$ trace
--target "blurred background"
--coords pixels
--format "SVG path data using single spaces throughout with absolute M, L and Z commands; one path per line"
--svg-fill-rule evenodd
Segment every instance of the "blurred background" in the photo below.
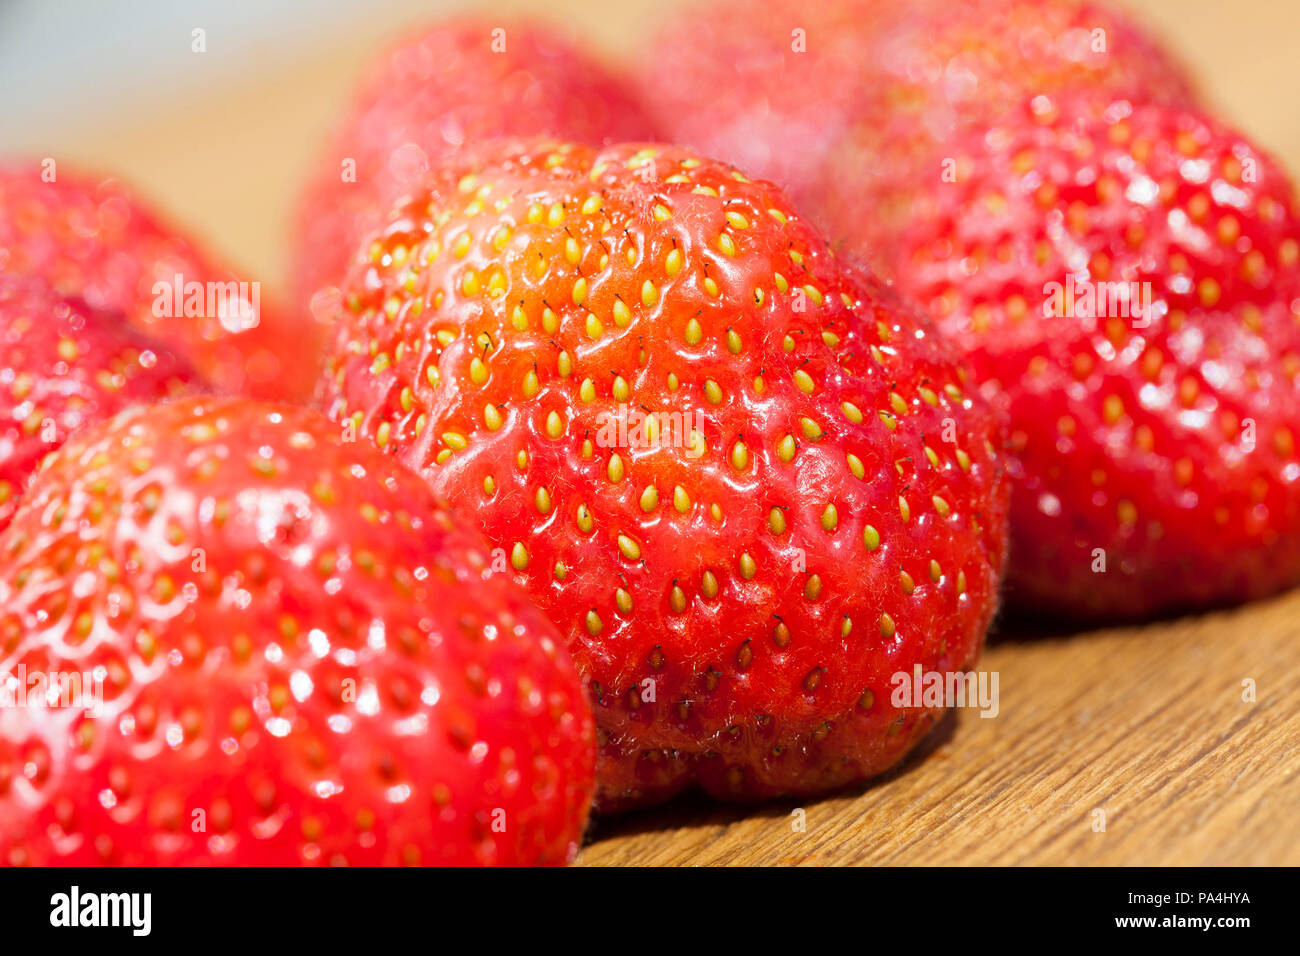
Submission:
M 589 39 L 609 60 L 630 57 L 669 4 L 691 3 L 687 0 L 484 0 L 474 4 L 427 0 L 0 0 L 0 153 L 45 158 L 120 176 L 252 278 L 281 289 L 290 239 L 288 217 L 301 180 L 367 60 L 402 33 L 457 10 L 474 9 L 508 18 L 527 14 Z M 1289 0 L 1119 0 L 1187 62 L 1209 105 L 1282 159 L 1292 172 L 1300 171 L 1300 116 L 1296 57 L 1300 2 Z M 205 30 L 206 53 L 192 52 L 194 29 Z

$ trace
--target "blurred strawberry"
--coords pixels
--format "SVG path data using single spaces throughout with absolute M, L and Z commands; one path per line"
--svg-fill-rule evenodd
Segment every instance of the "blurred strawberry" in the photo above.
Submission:
M 45 457 L 85 423 L 108 417 L 130 404 L 173 396 L 188 388 L 203 387 L 194 370 L 153 341 L 125 325 L 118 314 L 93 311 L 80 302 L 62 298 L 41 282 L 0 272 L 0 531 L 8 523 L 31 476 Z
M 1101 3 L 1053 0 L 839 0 L 811 5 L 793 0 L 756 4 L 739 0 L 721 0 L 703 8 L 693 5 L 670 17 L 638 73 L 643 98 L 666 135 L 779 182 L 829 235 L 874 262 L 918 196 L 942 184 L 944 154 L 934 151 L 964 126 L 983 127 L 1027 95 L 1087 87 L 1181 103 L 1191 99 L 1190 86 L 1180 66 L 1124 15 Z
M 15 864 L 561 864 L 577 851 L 593 789 L 594 732 L 585 696 L 556 632 L 504 575 L 490 573 L 480 539 L 451 522 L 421 480 L 308 409 L 229 398 L 188 398 L 127 412 L 78 432 L 53 456 L 0 540 L 0 668 L 15 706 L 0 707 L 0 861 Z M 43 677 L 66 697 L 44 705 L 17 676 Z
M 497 143 L 463 157 L 398 206 L 359 261 L 343 293 L 350 307 L 322 393 L 333 413 L 412 466 L 475 521 L 565 636 L 595 701 L 603 748 L 598 776 L 603 810 L 660 800 L 695 780 L 718 798 L 748 800 L 783 793 L 812 794 L 869 777 L 897 763 L 943 708 L 893 702 L 894 674 L 962 669 L 975 661 L 992 614 L 1004 545 L 1005 508 L 1000 425 L 983 401 L 966 393 L 961 372 L 924 323 L 856 269 L 842 265 L 777 188 L 677 147 Z
M 1055 98 L 1038 96 L 993 129 L 950 143 L 957 180 L 933 190 L 892 244 L 900 286 L 939 315 L 942 328 L 968 353 L 987 390 L 1009 395 L 1020 478 L 1013 496 L 1013 541 L 1009 600 L 1054 614 L 1130 617 L 1249 599 L 1300 582 L 1300 465 L 1295 443 L 1300 422 L 1300 223 L 1288 177 L 1250 142 L 1195 110 L 1132 103 L 1088 92 Z
M 351 255 L 399 195 L 417 184 L 424 173 L 464 145 L 498 136 L 547 134 L 592 144 L 653 136 L 650 123 L 620 77 L 599 63 L 555 27 L 493 19 L 463 18 L 448 21 L 390 50 L 371 66 L 349 111 L 322 158 L 319 171 L 302 196 L 294 240 L 293 290 L 296 302 L 304 309 L 319 290 L 340 286 Z M 330 307 L 318 304 L 312 310 L 319 316 Z
M 116 180 L 69 174 L 61 165 L 54 181 L 46 182 L 42 166 L 0 165 L 0 271 L 35 276 L 50 284 L 59 294 L 80 299 L 92 310 L 121 313 L 132 326 L 151 335 L 189 362 L 220 390 L 270 397 L 304 398 L 318 367 L 312 356 L 304 353 L 300 334 L 284 325 L 285 314 L 262 308 L 260 283 L 240 281 L 159 218 Z

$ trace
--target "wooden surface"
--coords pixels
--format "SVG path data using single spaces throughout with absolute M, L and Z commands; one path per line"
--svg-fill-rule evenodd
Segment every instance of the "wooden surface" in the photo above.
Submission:
M 1300 593 L 1238 610 L 1133 629 L 1069 635 L 997 638 L 979 666 L 999 672 L 1001 712 L 994 720 L 968 710 L 946 720 L 899 770 L 859 792 L 801 804 L 806 827 L 795 830 L 792 803 L 740 809 L 690 802 L 597 824 L 579 864 L 1300 864 Z M 390 2 L 382 15 L 359 3 L 355 25 L 305 46 L 291 38 L 241 51 L 238 70 L 221 71 L 222 42 L 193 68 L 204 71 L 105 110 L 51 111 L 41 122 L 5 130 L 6 150 L 119 172 L 243 268 L 244 278 L 280 288 L 291 236 L 288 216 L 296 189 L 360 67 L 384 37 L 437 15 L 438 0 Z M 1300 3 L 1269 0 L 1146 0 L 1131 4 L 1192 67 L 1208 102 L 1282 158 L 1292 170 L 1300 170 L 1300 121 L 1294 38 L 1300 25 Z M 627 0 L 613 5 L 586 0 L 490 3 L 502 15 L 529 9 L 584 32 L 613 56 L 631 56 L 663 0 Z M 1256 682 L 1256 702 L 1241 699 L 1247 678 Z M 1094 832 L 1098 809 L 1105 812 L 1105 832 Z
M 847 864 L 902 865 L 992 864 L 1149 865 L 1186 864 L 1300 864 L 1300 592 L 1242 609 L 1137 628 L 1062 636 L 1006 635 L 994 642 L 979 668 L 999 673 L 1000 713 L 991 719 L 967 709 L 947 718 L 900 769 L 862 791 L 812 802 L 774 804 L 755 809 L 719 808 L 697 802 L 600 822 L 578 862 L 585 865 Z M 1255 682 L 1255 702 L 1242 700 L 1246 680 Z M 804 810 L 804 831 L 794 829 L 798 807 Z M 1104 812 L 1104 833 L 1094 829 L 1099 810 Z

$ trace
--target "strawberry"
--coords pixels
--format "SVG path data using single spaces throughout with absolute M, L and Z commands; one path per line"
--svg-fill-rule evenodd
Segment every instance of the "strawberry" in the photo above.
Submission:
M 304 398 L 316 373 L 315 363 L 304 359 L 298 333 L 284 326 L 274 309 L 261 309 L 262 290 L 259 283 L 242 283 L 161 219 L 117 181 L 67 173 L 62 166 L 52 167 L 54 181 L 46 181 L 46 170 L 33 164 L 0 166 L 0 271 L 38 276 L 62 295 L 78 298 L 93 310 L 121 313 L 132 326 L 162 342 L 224 392 L 246 391 L 264 397 Z
M 202 389 L 203 383 L 189 366 L 148 338 L 123 325 L 119 315 L 95 312 L 76 300 L 65 300 L 38 281 L 0 272 L 0 531 L 7 525 L 30 478 L 45 456 L 85 423 L 110 416 L 127 405 L 174 396 L 187 389 Z
M 530 23 L 466 17 L 450 20 L 395 46 L 371 65 L 315 176 L 301 197 L 295 238 L 294 289 L 296 300 L 305 306 L 319 290 L 341 285 L 351 253 L 401 193 L 416 183 L 423 172 L 468 143 L 504 135 L 553 135 L 591 144 L 652 136 L 651 125 L 622 78 L 591 57 L 557 28 Z
M 900 286 L 939 315 L 942 328 L 967 352 L 986 388 L 1009 398 L 1017 469 L 1009 598 L 1024 607 L 1078 616 L 1124 618 L 1237 602 L 1300 582 L 1300 466 L 1295 449 L 1300 412 L 1300 226 L 1290 181 L 1275 163 L 1238 134 L 1196 111 L 1085 93 L 1036 98 L 996 127 L 945 147 L 956 158 L 957 181 L 936 187 L 892 245 Z
M 890 675 L 918 666 L 944 673 L 974 662 L 993 611 L 1003 549 L 1005 507 L 998 418 L 964 384 L 960 369 L 923 323 L 858 268 L 840 261 L 776 187 L 676 147 L 621 145 L 605 149 L 532 141 L 486 145 L 400 203 L 372 242 L 365 242 L 343 294 L 349 305 L 320 394 L 332 413 L 411 466 L 476 521 L 509 569 L 559 627 L 590 687 L 602 740 L 598 801 L 603 810 L 655 802 L 695 781 L 716 797 L 739 800 L 821 792 L 880 772 L 900 760 L 942 709 L 893 705 Z
M 593 788 L 594 734 L 588 703 L 557 634 L 505 577 L 490 572 L 478 537 L 452 522 L 421 480 L 308 409 L 226 397 L 187 399 L 127 411 L 79 432 L 53 456 L 0 540 L 0 669 L 18 706 L 0 707 L 0 862 L 33 864 L 561 863 L 576 851 Z M 70 688 L 58 707 L 37 708 L 17 675 Z
M 1181 66 L 1125 16 L 1101 3 L 1053 0 L 839 0 L 817 5 L 785 0 L 757 5 L 741 0 L 722 0 L 702 9 L 694 5 L 668 20 L 637 74 L 644 100 L 666 135 L 777 181 L 833 238 L 869 258 L 888 246 L 890 235 L 907 219 L 910 203 L 940 180 L 943 155 L 931 153 L 966 125 L 984 126 L 1027 95 L 1080 87 L 1098 88 L 1180 103 L 1191 100 L 1190 84 Z

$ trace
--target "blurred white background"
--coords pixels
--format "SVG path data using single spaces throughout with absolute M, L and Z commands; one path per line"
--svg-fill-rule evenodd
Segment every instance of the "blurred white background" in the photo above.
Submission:
M 441 0 L 0 0 L 0 154 L 43 157 L 120 175 L 258 279 L 278 286 L 290 241 L 288 213 L 303 174 L 366 61 L 395 36 L 454 11 L 471 9 L 491 18 L 530 14 L 584 36 L 613 62 L 632 56 L 665 7 L 692 0 L 486 0 L 473 4 Z M 1296 57 L 1300 32 L 1300 0 L 1129 0 L 1122 2 L 1188 61 L 1211 105 L 1300 172 L 1300 117 Z M 192 53 L 192 30 L 205 29 L 207 53 Z

